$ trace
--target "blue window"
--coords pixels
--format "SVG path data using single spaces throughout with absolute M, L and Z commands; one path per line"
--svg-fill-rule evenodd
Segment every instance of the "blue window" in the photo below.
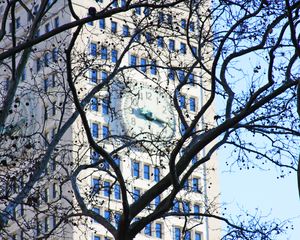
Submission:
M 156 75 L 157 73 L 156 61 L 154 60 L 153 61 L 152 59 L 150 68 L 150 72 L 152 75 Z
M 153 40 L 152 36 L 150 32 L 146 32 L 145 35 L 145 36 L 147 43 L 152 43 L 153 41 Z
M 189 203 L 184 201 L 183 204 L 183 209 L 184 213 L 189 213 L 190 212 L 190 208 Z
M 202 240 L 201 235 L 201 233 L 196 232 L 195 235 L 195 240 Z
M 44 80 L 44 91 L 47 92 L 48 91 L 49 83 L 48 78 L 47 78 L 45 79 Z
M 110 195 L 110 182 L 106 181 L 104 181 L 103 184 L 103 194 L 105 197 L 109 197 Z
M 128 25 L 123 25 L 122 35 L 125 37 L 128 37 L 129 35 L 129 29 Z
M 149 181 L 150 177 L 150 166 L 145 164 L 144 167 L 144 179 L 148 179 Z
M 159 12 L 158 18 L 158 22 L 161 23 L 165 22 L 164 21 L 164 13 L 163 12 Z
M 100 209 L 95 207 L 91 210 L 94 212 L 99 215 L 100 215 Z
M 54 20 L 54 27 L 57 28 L 58 28 L 60 24 L 59 19 L 59 17 L 56 17 Z
M 93 111 L 98 111 L 98 99 L 95 97 L 94 96 L 91 100 L 90 110 L 91 109 Z
M 105 19 L 100 19 L 99 22 L 99 28 L 101 29 L 105 29 Z
M 57 48 L 53 48 L 52 53 L 52 58 L 53 62 L 57 62 L 58 58 L 58 49 Z
M 22 72 L 21 80 L 24 81 L 25 81 L 26 77 L 26 68 L 24 68 Z
M 105 170 L 109 170 L 109 164 L 105 159 L 102 164 L 102 169 Z
M 163 48 L 164 46 L 164 41 L 162 36 L 158 36 L 157 39 L 157 43 L 158 47 L 159 47 Z
M 93 240 L 101 240 L 99 236 L 94 236 Z
M 181 232 L 180 228 L 176 227 L 174 229 L 174 240 L 181 240 Z
M 102 132 L 103 138 L 105 138 L 109 137 L 109 128 L 106 126 L 102 126 Z
M 189 188 L 189 184 L 188 180 L 185 180 L 184 183 L 183 188 L 186 190 L 190 189 Z
M 180 43 L 180 53 L 185 54 L 186 54 L 186 44 L 184 43 Z
M 119 184 L 115 184 L 114 187 L 114 198 L 118 200 L 122 199 L 121 198 L 120 184 L 119 186 Z
M 91 69 L 90 72 L 90 81 L 94 83 L 97 83 L 97 70 L 93 69 Z
M 194 84 L 194 74 L 190 73 L 188 78 L 188 82 L 192 85 Z
M 99 161 L 100 156 L 98 152 L 92 151 L 91 154 L 91 163 L 95 163 L 95 162 Z
M 171 80 L 175 80 L 175 73 L 173 69 L 169 69 L 168 78 Z
M 126 5 L 126 0 L 121 0 L 121 7 L 125 7 Z
M 158 167 L 155 167 L 154 170 L 154 181 L 157 182 L 160 180 L 160 171 Z
M 147 60 L 143 58 L 141 58 L 141 71 L 145 73 L 147 70 L 147 65 L 146 67 L 147 63 Z
M 197 156 L 195 156 L 197 155 L 193 156 L 192 160 L 192 164 L 195 164 L 197 161 Z
M 179 103 L 181 109 L 182 107 L 182 109 L 186 107 L 186 105 L 185 96 L 181 95 L 180 96 Z
M 179 212 L 180 210 L 179 206 L 179 202 L 175 199 L 173 203 L 173 211 L 175 212 Z
M 161 201 L 160 195 L 159 195 L 155 197 L 154 202 L 155 207 L 157 207 Z
M 107 51 L 107 47 L 102 46 L 101 49 L 101 59 L 106 60 L 108 58 Z
M 121 214 L 119 213 L 115 213 L 114 217 L 115 219 L 116 226 L 118 226 L 120 222 L 121 218 Z
M 99 125 L 96 123 L 92 123 L 92 137 L 97 138 L 99 137 L 99 133 L 98 135 L 99 131 Z
M 185 77 L 184 71 L 182 70 L 178 70 L 178 77 L 179 81 L 183 81 Z
M 37 58 L 36 61 L 36 67 L 37 73 L 41 68 L 42 64 L 40 58 Z
M 189 27 L 190 32 L 194 32 L 195 30 L 195 25 L 193 21 L 191 21 Z
M 140 189 L 134 188 L 133 195 L 133 200 L 136 201 L 139 199 L 140 195 Z
M 192 53 L 196 56 L 198 55 L 197 48 L 197 47 L 192 46 L 191 51 L 192 49 Z
M 113 159 L 116 164 L 116 165 L 120 167 L 120 161 L 121 161 L 119 156 L 114 156 Z
M 141 8 L 140 7 L 136 7 L 135 10 L 135 14 L 140 15 L 141 15 Z
M 150 236 L 151 236 L 152 232 L 151 234 L 151 223 L 149 223 L 145 226 L 144 230 L 144 234 Z
M 195 98 L 191 97 L 189 100 L 190 110 L 191 111 L 195 112 L 196 110 L 196 102 Z
M 158 238 L 162 238 L 162 225 L 163 224 L 157 223 L 155 225 L 155 237 Z
M 117 23 L 113 21 L 111 21 L 111 31 L 112 33 L 116 33 L 117 31 Z
M 118 7 L 118 0 L 113 0 L 112 5 L 114 7 Z
M 171 39 L 169 41 L 169 51 L 175 51 L 175 41 Z
M 94 56 L 95 58 L 97 55 L 97 47 L 96 43 L 90 43 L 90 55 Z
M 149 16 L 150 15 L 150 11 L 149 7 L 145 7 L 144 12 L 145 16 Z
M 44 65 L 47 66 L 49 65 L 50 57 L 48 52 L 46 52 L 44 56 Z
M 130 65 L 132 66 L 136 66 L 137 62 L 137 57 L 134 55 L 130 55 Z
M 102 102 L 102 114 L 106 114 L 104 115 L 108 114 L 109 110 L 109 108 L 108 101 L 109 103 L 108 99 L 103 99 Z
M 45 33 L 48 33 L 50 30 L 50 24 L 48 22 L 45 26 Z
M 132 167 L 132 171 L 133 177 L 135 177 L 139 178 L 140 174 L 139 168 L 140 166 L 138 162 L 133 162 L 132 165 L 133 163 Z
M 99 193 L 100 187 L 99 179 L 93 179 L 92 182 L 92 193 L 94 194 Z
M 198 205 L 194 205 L 194 212 L 195 214 L 199 214 L 200 212 L 200 206 Z M 195 216 L 194 218 L 198 219 L 201 217 L 196 215 Z
M 198 192 L 199 190 L 199 179 L 197 178 L 193 178 L 192 181 L 193 184 L 192 189 L 193 192 Z
M 173 21 L 173 18 L 171 14 L 168 14 L 167 16 L 167 20 L 168 24 L 172 25 Z
M 191 240 L 191 232 L 190 231 L 186 231 L 185 234 L 184 240 Z
M 186 25 L 187 23 L 185 19 L 181 19 L 181 27 L 184 29 L 186 29 Z
M 134 39 L 134 41 L 139 42 L 141 37 L 140 31 L 138 34 L 138 30 L 135 30 Z
M 109 210 L 105 210 L 104 213 L 104 218 L 108 221 L 110 221 L 110 217 L 111 219 L 110 215 L 110 211 Z
M 118 51 L 115 49 L 113 49 L 111 53 L 111 61 L 114 63 L 116 63 L 118 58 Z
M 107 79 L 107 72 L 106 71 L 102 71 L 101 73 L 101 77 L 102 81 L 108 80 Z
M 183 123 L 180 123 L 180 132 L 182 135 L 186 133 L 185 132 L 186 129 Z

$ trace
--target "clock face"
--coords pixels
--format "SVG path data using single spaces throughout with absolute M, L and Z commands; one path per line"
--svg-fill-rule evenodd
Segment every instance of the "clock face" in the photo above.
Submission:
M 123 121 L 125 125 L 125 129 L 129 135 L 141 139 L 148 136 L 149 137 L 154 138 L 159 141 L 160 140 L 164 141 L 169 139 L 173 137 L 175 129 L 175 117 L 170 97 L 165 93 L 150 87 L 146 85 L 141 85 L 136 87 L 131 91 L 123 94 L 121 101 L 121 109 Z

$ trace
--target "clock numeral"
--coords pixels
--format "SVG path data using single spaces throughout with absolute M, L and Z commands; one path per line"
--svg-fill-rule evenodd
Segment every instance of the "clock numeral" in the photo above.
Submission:
M 131 119 L 131 123 L 133 126 L 136 125 L 136 120 L 133 116 Z
M 152 98 L 152 93 L 150 92 L 146 92 L 146 98 L 147 100 L 151 100 Z
M 138 104 L 138 99 L 134 98 L 132 99 L 131 100 L 131 105 L 133 106 L 137 106 Z
M 163 113 L 164 115 L 167 111 L 167 107 L 165 106 L 163 106 Z

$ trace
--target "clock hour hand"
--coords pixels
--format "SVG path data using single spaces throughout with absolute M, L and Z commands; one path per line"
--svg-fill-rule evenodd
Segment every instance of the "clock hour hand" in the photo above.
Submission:
M 145 119 L 150 121 L 157 122 L 161 124 L 167 123 L 164 120 L 157 117 L 150 111 L 145 108 L 140 108 L 138 109 L 140 114 L 145 117 Z

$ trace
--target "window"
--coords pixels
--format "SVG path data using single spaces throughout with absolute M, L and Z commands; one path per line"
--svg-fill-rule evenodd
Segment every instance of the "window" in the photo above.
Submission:
M 188 78 L 188 82 L 192 85 L 194 84 L 194 74 L 190 73 Z
M 194 192 L 198 192 L 199 190 L 199 179 L 197 178 L 193 178 L 192 181 L 193 186 L 192 187 L 192 191 Z
M 200 212 L 200 206 L 195 204 L 194 207 L 194 212 L 195 214 L 199 214 Z M 195 219 L 199 219 L 201 217 L 196 215 L 194 217 Z
M 180 123 L 180 132 L 182 135 L 186 133 L 185 132 L 186 129 L 183 123 Z
M 119 184 L 115 184 L 114 187 L 114 198 L 118 200 L 122 199 L 121 198 L 120 184 L 119 186 Z
M 36 61 L 36 67 L 37 73 L 41 68 L 42 64 L 40 58 L 37 58 Z
M 57 62 L 58 58 L 58 49 L 57 48 L 53 48 L 52 51 L 52 58 L 53 62 Z
M 145 73 L 147 70 L 147 65 L 146 67 L 147 63 L 147 60 L 145 58 L 141 58 L 141 71 Z
M 197 156 L 195 156 L 197 155 L 193 156 L 192 160 L 192 164 L 195 164 L 197 161 Z
M 157 43 L 158 47 L 159 47 L 163 48 L 164 46 L 164 42 L 163 37 L 159 36 L 157 38 Z
M 115 49 L 114 48 L 111 52 L 111 61 L 114 63 L 116 63 L 118 58 L 118 51 Z
M 106 181 L 104 181 L 103 184 L 103 194 L 105 197 L 109 197 L 110 195 L 110 182 Z
M 173 69 L 169 69 L 168 78 L 170 80 L 175 80 L 175 73 Z
M 99 137 L 99 132 L 98 134 L 99 130 L 99 125 L 96 123 L 92 123 L 92 137 L 97 138 Z
M 137 63 L 137 57 L 134 55 L 130 55 L 130 64 L 131 66 L 135 66 Z
M 102 126 L 102 134 L 103 138 L 108 138 L 109 136 L 109 130 L 108 126 Z
M 106 60 L 108 58 L 107 51 L 107 47 L 103 46 L 101 48 L 101 58 L 102 60 Z
M 163 12 L 159 12 L 158 15 L 158 21 L 159 23 L 163 23 L 164 21 L 164 13 Z
M 153 40 L 152 36 L 150 32 L 147 32 L 146 31 L 145 36 L 147 43 L 149 43 L 149 44 L 153 42 Z
M 52 199 L 56 199 L 57 195 L 57 184 L 55 183 L 53 183 L 52 188 Z
M 173 211 L 178 213 L 180 210 L 179 206 L 179 202 L 175 199 L 173 203 Z
M 92 164 L 98 161 L 99 161 L 100 156 L 98 152 L 92 151 L 91 154 L 91 162 Z
M 44 55 L 44 64 L 45 66 L 49 66 L 50 59 L 49 52 L 46 52 Z
M 105 19 L 100 19 L 99 22 L 99 28 L 101 29 L 105 29 Z
M 140 195 L 140 189 L 134 188 L 133 193 L 133 200 L 136 201 L 139 199 Z
M 158 238 L 162 238 L 162 224 L 160 223 L 156 223 L 155 226 L 155 237 Z
M 134 36 L 134 40 L 135 42 L 139 42 L 141 37 L 141 36 L 140 32 L 137 31 L 140 31 L 136 29 L 135 32 Z
M 184 240 L 191 240 L 191 231 L 186 231 L 185 233 Z
M 120 161 L 121 163 L 119 156 L 114 156 L 113 159 L 117 166 L 120 167 Z
M 109 111 L 109 105 L 108 104 L 109 102 L 107 98 L 106 98 L 102 100 L 102 114 L 103 114 L 107 115 Z
M 140 167 L 139 163 L 134 161 L 132 167 L 132 173 L 133 177 L 135 177 L 139 178 L 140 175 L 139 170 L 139 165 Z
M 152 75 L 156 75 L 157 73 L 156 61 L 154 60 L 153 61 L 152 59 L 150 68 L 150 72 Z
M 175 41 L 171 39 L 169 41 L 169 51 L 175 51 Z
M 144 230 L 144 234 L 150 236 L 151 236 L 152 232 L 151 234 L 151 223 L 149 223 L 145 226 Z
M 90 55 L 94 56 L 95 58 L 97 55 L 97 47 L 96 43 L 90 43 Z
M 195 30 L 195 25 L 193 21 L 191 21 L 189 27 L 190 32 L 194 32 Z
M 189 181 L 186 179 L 184 182 L 183 188 L 186 190 L 190 189 L 189 188 Z
M 150 11 L 149 7 L 145 7 L 144 10 L 144 12 L 145 16 L 149 16 L 150 15 Z
M 115 218 L 116 228 L 119 224 L 121 219 L 121 214 L 119 213 L 115 213 L 114 218 Z
M 184 29 L 186 29 L 186 20 L 185 19 L 181 19 L 181 27 Z
M 102 71 L 101 73 L 101 77 L 102 81 L 108 80 L 107 79 L 107 72 L 106 71 Z
M 128 25 L 123 25 L 122 31 L 122 35 L 125 37 L 128 37 L 129 35 L 129 29 Z
M 111 31 L 112 33 L 116 33 L 117 31 L 117 23 L 113 21 L 111 21 Z
M 189 213 L 190 211 L 190 207 L 188 202 L 184 201 L 183 203 L 182 201 L 183 207 L 183 212 L 185 213 Z
M 54 27 L 57 28 L 58 28 L 60 24 L 59 19 L 59 17 L 55 17 L 54 22 Z
M 187 108 L 186 107 L 185 96 L 184 95 L 180 95 L 179 104 L 181 109 Z
M 193 54 L 196 56 L 198 55 L 197 52 L 197 47 L 192 46 L 191 49 Z
M 121 7 L 125 7 L 126 5 L 126 0 L 121 0 Z
M 177 240 L 181 240 L 181 229 L 177 227 L 175 227 L 174 230 L 174 238 L 172 239 Z
M 118 0 L 113 0 L 112 5 L 112 7 L 118 7 Z
M 49 83 L 48 78 L 47 78 L 45 79 L 44 80 L 44 91 L 47 92 L 48 91 Z
M 170 14 L 168 14 L 167 17 L 167 23 L 170 25 L 172 25 L 173 21 L 173 16 Z
M 140 15 L 141 15 L 141 8 L 140 7 L 136 7 L 135 10 L 135 14 Z
M 183 81 L 185 77 L 184 71 L 182 70 L 178 70 L 178 77 L 179 81 Z
M 44 113 L 44 120 L 47 120 L 48 118 L 48 108 L 49 107 L 45 106 Z
M 45 25 L 45 33 L 51 32 L 50 31 L 50 25 L 51 24 L 47 23 Z
M 90 110 L 91 109 L 93 111 L 98 111 L 98 99 L 95 97 L 94 96 L 91 100 Z
M 100 209 L 96 207 L 93 207 L 92 210 L 95 214 L 100 215 Z M 94 222 L 99 223 L 97 221 Z
M 157 207 L 161 201 L 160 195 L 159 195 L 155 197 L 154 202 L 155 207 Z
M 92 181 L 92 193 L 95 194 L 99 193 L 100 189 L 100 184 L 99 179 L 97 179 L 93 178 Z
M 144 179 L 145 179 L 149 180 L 150 178 L 150 166 L 145 164 L 144 167 Z
M 109 210 L 105 210 L 104 213 L 104 218 L 108 221 L 110 221 L 111 217 L 110 215 L 110 211 Z
M 195 98 L 192 97 L 189 99 L 190 111 L 195 112 L 196 110 L 196 102 Z
M 26 68 L 24 68 L 22 72 L 21 79 L 21 81 L 25 81 L 26 77 Z
M 202 240 L 202 238 L 201 235 L 202 237 L 201 233 L 197 232 L 195 234 L 195 240 Z
M 180 43 L 180 53 L 185 54 L 186 54 L 186 44 L 184 43 Z
M 95 236 L 94 235 L 93 240 L 101 240 L 99 236 Z
M 53 102 L 52 105 L 52 116 L 55 116 L 56 114 L 56 102 Z
M 155 167 L 154 170 L 154 181 L 157 182 L 160 180 L 160 171 L 158 167 Z
M 90 81 L 94 83 L 97 83 L 97 70 L 93 69 L 91 69 L 90 72 Z
M 15 20 L 16 29 L 17 29 L 21 26 L 21 22 L 20 17 L 17 17 Z

